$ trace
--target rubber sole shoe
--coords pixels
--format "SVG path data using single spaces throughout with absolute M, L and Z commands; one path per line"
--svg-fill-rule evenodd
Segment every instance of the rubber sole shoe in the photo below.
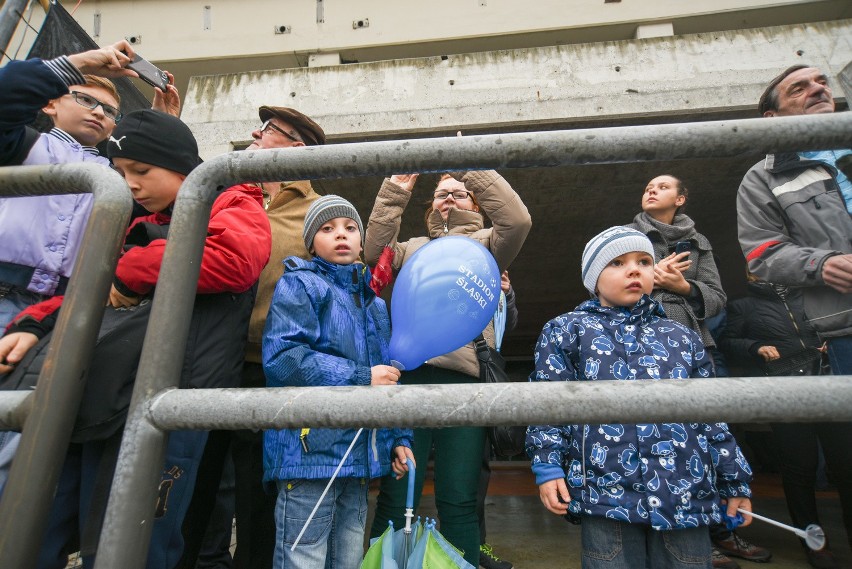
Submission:
M 808 562 L 811 566 L 817 569 L 839 569 L 840 567 L 831 551 L 827 549 L 818 550 L 818 551 L 807 549 L 806 554 Z
M 501 559 L 494 554 L 493 549 L 489 544 L 482 544 L 480 547 L 479 564 L 482 569 L 513 569 L 513 564 L 505 560 Z
M 771 559 L 772 555 L 770 551 L 766 549 L 753 544 L 742 538 L 736 532 L 732 532 L 727 538 L 719 540 L 712 540 L 713 546 L 718 549 L 721 553 L 729 557 L 735 557 L 754 562 L 762 563 L 767 562 Z
M 714 569 L 740 569 L 739 564 L 725 555 L 717 548 L 713 546 L 711 555 L 712 561 L 712 565 Z

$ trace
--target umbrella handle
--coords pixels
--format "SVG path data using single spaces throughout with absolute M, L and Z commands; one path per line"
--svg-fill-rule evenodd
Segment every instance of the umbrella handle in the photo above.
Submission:
M 406 500 L 406 508 L 413 509 L 414 497 L 415 475 L 416 468 L 413 461 L 409 458 L 405 460 L 407 460 L 408 470 L 408 486 Z
M 406 507 L 404 515 L 405 521 L 404 534 L 411 534 L 411 524 L 414 516 L 413 511 L 415 473 L 416 469 L 412 459 L 408 458 L 407 461 L 408 469 L 408 487 L 406 499 Z

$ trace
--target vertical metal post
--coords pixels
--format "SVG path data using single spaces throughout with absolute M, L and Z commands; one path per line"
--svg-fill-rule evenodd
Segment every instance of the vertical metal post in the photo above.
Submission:
M 6 0 L 0 10 L 0 49 L 2 49 L 3 55 L 7 53 L 8 46 L 16 30 L 22 15 L 28 3 L 28 0 Z
M 33 399 L 33 405 L 24 427 L 19 447 L 0 504 L 0 567 L 23 569 L 34 567 L 85 385 L 84 374 L 95 343 L 123 237 L 131 211 L 131 197 L 128 187 L 115 172 L 98 164 L 84 163 L 63 165 L 8 168 L 0 169 L 0 187 L 4 195 L 28 195 L 58 193 L 82 193 L 91 191 L 94 195 L 92 212 L 84 234 L 82 245 L 63 305 Z
M 165 388 L 178 385 L 185 354 L 185 345 L 192 314 L 205 236 L 213 200 L 223 188 L 214 182 L 193 184 L 187 182 L 204 178 L 200 167 L 189 176 L 178 194 L 153 302 L 152 309 L 128 414 L 95 563 L 95 568 L 145 567 L 153 522 L 154 506 L 163 465 L 167 433 L 154 428 L 145 418 L 146 404 L 153 395 Z

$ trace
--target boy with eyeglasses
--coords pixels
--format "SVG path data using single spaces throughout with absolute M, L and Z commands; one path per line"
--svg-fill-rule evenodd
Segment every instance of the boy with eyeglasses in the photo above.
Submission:
M 37 165 L 88 162 L 109 166 L 109 161 L 98 153 L 96 145 L 108 139 L 121 115 L 119 109 L 120 98 L 113 83 L 103 77 L 134 76 L 134 72 L 125 68 L 133 53 L 126 40 L 108 47 L 50 60 L 13 61 L 0 70 L 0 83 L 6 87 L 0 92 L 0 165 Z M 9 319 L 26 306 L 63 292 L 71 272 L 91 206 L 92 197 L 89 193 L 0 199 L 0 239 L 5 244 L 0 253 L 0 325 L 5 326 Z M 39 133 L 27 125 L 36 119 L 41 110 L 52 120 L 54 127 L 47 133 Z
M 119 96 L 113 83 L 104 77 L 136 76 L 135 72 L 125 68 L 134 53 L 126 40 L 111 46 L 50 60 L 11 61 L 0 70 L 0 160 L 0 166 L 57 164 L 89 162 L 109 166 L 109 161 L 98 153 L 96 145 L 108 139 L 121 115 L 119 111 Z M 26 197 L 0 198 L 0 294 L 0 328 L 4 328 L 24 308 L 56 295 L 63 294 L 75 262 L 92 204 L 92 194 L 86 193 Z M 0 493 L 5 484 L 9 464 L 16 448 L 18 434 L 2 432 L 0 436 Z M 54 126 L 48 133 L 40 133 L 28 126 L 36 119 L 40 110 L 52 119 Z

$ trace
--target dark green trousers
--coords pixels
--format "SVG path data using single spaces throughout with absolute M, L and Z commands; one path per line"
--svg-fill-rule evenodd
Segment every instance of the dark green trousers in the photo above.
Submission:
M 475 567 L 479 565 L 479 521 L 477 513 L 477 493 L 486 432 L 484 427 L 454 427 L 441 429 L 414 429 L 413 450 L 417 466 L 415 484 L 414 509 L 417 514 L 431 449 L 434 445 L 434 471 L 435 499 L 438 515 L 440 532 L 453 545 L 464 553 L 464 558 Z M 375 515 L 371 531 L 371 537 L 378 537 L 387 528 L 388 520 L 392 520 L 396 529 L 404 527 L 404 514 L 407 489 L 407 477 L 397 480 L 391 475 L 382 478 Z M 403 372 L 402 385 L 442 384 L 447 383 L 477 383 L 479 379 L 457 372 L 425 365 L 410 372 Z

